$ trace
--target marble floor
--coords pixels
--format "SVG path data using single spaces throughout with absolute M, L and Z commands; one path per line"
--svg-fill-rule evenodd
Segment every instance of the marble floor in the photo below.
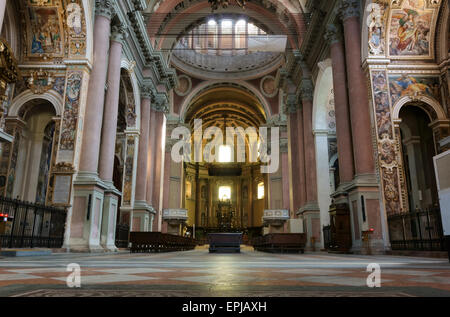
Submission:
M 319 252 L 300 254 L 275 254 L 258 252 L 249 247 L 243 247 L 241 254 L 209 254 L 207 248 L 199 248 L 192 251 L 152 254 L 131 254 L 127 252 L 96 254 L 56 254 L 45 256 L 6 258 L 0 258 L 0 296 L 45 296 L 49 297 L 66 296 L 126 296 L 229 297 L 263 297 L 358 296 L 370 297 L 377 296 L 397 297 L 426 296 L 450 296 L 450 265 L 447 259 L 441 259 L 395 256 L 338 255 Z M 366 267 L 371 263 L 378 263 L 381 269 L 381 287 L 371 288 L 367 287 L 367 279 L 370 273 Z M 81 288 L 71 288 L 67 286 L 67 278 L 72 273 L 67 271 L 67 266 L 73 263 L 80 266 Z

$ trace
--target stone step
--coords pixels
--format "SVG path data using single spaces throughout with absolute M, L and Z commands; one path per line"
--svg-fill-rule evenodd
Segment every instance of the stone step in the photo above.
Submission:
M 50 255 L 52 254 L 52 250 L 48 249 L 3 249 L 1 250 L 0 251 L 0 256 L 11 257 L 16 257 L 35 256 L 45 256 Z

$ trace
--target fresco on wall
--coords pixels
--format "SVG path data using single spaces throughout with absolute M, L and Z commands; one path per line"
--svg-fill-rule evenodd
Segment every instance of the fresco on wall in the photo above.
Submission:
M 425 0 L 405 0 L 402 4 L 401 8 L 396 8 L 391 10 L 389 30 L 389 52 L 391 56 L 432 57 L 432 28 L 434 15 L 436 10 L 432 8 L 427 8 L 427 4 Z
M 82 72 L 74 72 L 68 76 L 66 91 L 64 113 L 61 131 L 60 150 L 73 151 L 75 147 L 75 143 L 77 127 L 79 108 L 79 100 L 82 82 Z
M 383 134 L 387 134 L 391 139 L 393 134 L 392 128 L 390 106 L 389 100 L 388 85 L 386 76 L 385 72 L 373 72 L 372 76 L 373 92 L 376 119 L 377 125 L 377 129 L 378 137 L 381 138 Z
M 427 95 L 437 100 L 437 101 L 441 101 L 440 92 L 440 88 L 439 77 L 427 77 L 410 75 L 406 74 L 400 75 L 389 75 L 390 91 L 393 106 L 400 98 L 404 96 Z
M 27 9 L 27 25 L 29 37 L 28 39 L 29 53 L 30 56 L 37 56 L 39 57 L 45 54 L 53 57 L 56 56 L 62 56 L 64 47 L 64 38 L 62 25 L 58 10 L 58 7 L 29 6 Z
M 389 92 L 388 77 L 386 71 L 372 71 L 371 75 L 372 85 L 372 90 L 376 123 L 378 157 L 380 172 L 380 177 L 382 181 L 383 193 L 386 212 L 389 215 L 398 213 L 402 211 L 402 202 L 400 192 L 399 162 L 396 158 L 401 157 L 397 151 L 392 122 Z

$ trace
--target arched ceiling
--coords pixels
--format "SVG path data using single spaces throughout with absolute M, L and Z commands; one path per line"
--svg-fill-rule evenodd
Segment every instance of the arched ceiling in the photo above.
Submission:
M 263 108 L 258 99 L 251 93 L 238 88 L 224 86 L 222 87 L 215 87 L 199 93 L 193 100 L 186 114 L 185 120 L 193 129 L 194 125 L 194 119 L 202 119 L 203 129 L 213 126 L 223 129 L 225 123 L 227 127 L 241 127 L 245 129 L 249 127 L 253 127 L 257 129 L 266 122 L 266 117 L 264 113 Z
M 149 6 L 147 13 L 147 30 L 154 46 L 159 50 L 163 51 L 164 55 L 169 58 L 171 49 L 173 48 L 180 36 L 184 34 L 189 27 L 202 19 L 211 15 L 211 7 L 207 0 L 164 0 L 156 3 L 156 6 Z M 296 50 L 300 47 L 302 36 L 306 30 L 304 16 L 299 2 L 294 0 L 253 0 L 247 3 L 245 10 L 239 7 L 231 1 L 231 5 L 226 9 L 220 9 L 214 12 L 214 14 L 227 13 L 243 14 L 255 21 L 259 21 L 262 25 L 266 25 L 272 34 L 283 35 L 288 35 L 288 46 Z

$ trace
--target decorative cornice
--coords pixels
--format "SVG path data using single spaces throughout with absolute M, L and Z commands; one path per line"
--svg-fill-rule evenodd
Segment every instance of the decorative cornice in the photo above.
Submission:
M 324 35 L 324 39 L 331 45 L 337 43 L 341 41 L 340 33 L 336 25 L 332 24 L 328 24 L 326 27 L 326 31 Z
M 301 99 L 304 100 L 312 101 L 313 99 L 313 95 L 314 89 L 312 81 L 310 78 L 303 78 L 301 83 L 300 85 L 300 89 Z
M 360 17 L 360 1 L 358 0 L 341 0 L 340 13 L 339 11 L 341 19 L 344 21 L 349 18 L 354 17 Z
M 95 0 L 95 15 L 99 15 L 107 18 L 111 20 L 115 13 L 114 5 L 114 1 L 108 0 Z

